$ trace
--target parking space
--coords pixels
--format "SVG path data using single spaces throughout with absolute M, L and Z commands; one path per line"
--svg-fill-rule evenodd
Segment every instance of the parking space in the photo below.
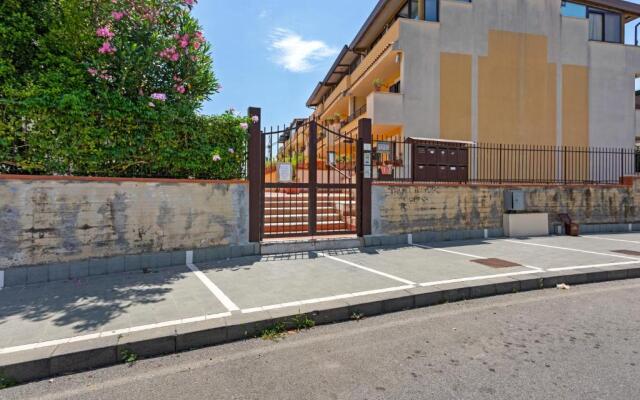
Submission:
M 77 341 L 228 316 L 238 313 L 246 313 L 396 291 L 419 286 L 436 286 L 452 282 L 473 281 L 489 278 L 569 270 L 640 264 L 640 233 L 591 235 L 582 237 L 549 237 L 522 239 L 499 239 L 406 245 L 392 248 L 370 248 L 233 259 L 213 263 L 158 270 L 147 273 L 128 273 L 0 290 L 0 355 L 72 340 Z M 187 252 L 187 260 L 192 260 L 192 253 Z
M 202 316 L 213 316 L 228 311 L 187 268 L 165 269 L 147 274 L 139 273 L 117 274 L 78 280 L 2 289 L 0 295 L 0 349 L 77 337 L 91 338 L 97 335 L 116 335 L 134 327 L 153 326 L 171 321 Z
M 333 252 L 329 253 L 339 259 L 355 263 L 410 280 L 416 283 L 424 283 L 460 279 L 478 276 L 488 276 L 498 274 L 523 272 L 531 270 L 523 266 L 507 267 L 491 267 L 472 261 L 488 258 L 482 256 L 478 257 L 466 255 L 464 246 L 454 247 L 461 252 L 455 252 L 449 248 L 439 247 L 443 244 L 434 244 L 432 248 L 420 245 L 389 248 L 369 249 L 353 253 Z
M 242 310 L 261 308 L 294 302 L 307 301 L 332 297 L 340 295 L 375 291 L 405 284 L 390 278 L 311 253 L 305 253 L 275 257 L 252 257 L 229 262 L 221 262 L 198 266 L 202 272 Z

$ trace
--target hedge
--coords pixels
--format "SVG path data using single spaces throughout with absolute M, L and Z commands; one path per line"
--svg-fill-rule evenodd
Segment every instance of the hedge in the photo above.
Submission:
M 182 115 L 162 106 L 145 109 L 138 106 L 135 110 L 121 107 L 106 107 L 106 113 L 89 112 L 79 104 L 55 108 L 42 104 L 15 104 L 0 103 L 0 173 L 48 175 L 102 176 L 107 177 L 155 177 L 211 179 L 229 179 L 244 178 L 246 171 L 247 145 L 247 133 L 240 125 L 248 120 L 230 112 L 217 116 L 203 116 L 187 112 Z

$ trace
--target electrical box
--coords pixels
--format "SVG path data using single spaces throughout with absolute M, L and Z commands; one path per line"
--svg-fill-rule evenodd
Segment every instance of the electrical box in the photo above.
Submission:
M 524 192 L 521 190 L 507 190 L 504 192 L 505 200 L 504 198 L 505 207 L 505 211 L 512 212 L 525 211 L 525 201 Z

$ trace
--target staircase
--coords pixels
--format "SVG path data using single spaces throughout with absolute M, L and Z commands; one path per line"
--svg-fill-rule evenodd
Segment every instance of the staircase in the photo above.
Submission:
M 266 189 L 265 194 L 264 217 L 264 236 L 285 235 L 303 235 L 309 233 L 309 198 L 308 193 L 287 193 L 280 189 Z M 356 208 L 355 195 L 350 195 L 350 193 L 339 189 L 319 189 L 317 194 L 316 217 L 316 230 L 318 234 L 333 232 L 356 232 Z

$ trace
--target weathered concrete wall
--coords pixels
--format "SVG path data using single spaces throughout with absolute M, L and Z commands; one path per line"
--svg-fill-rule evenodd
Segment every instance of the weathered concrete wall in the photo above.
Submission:
M 372 230 L 374 235 L 388 235 L 432 231 L 453 231 L 487 229 L 502 229 L 504 209 L 504 187 L 497 186 L 463 185 L 450 186 L 442 185 L 377 185 L 373 185 L 372 210 Z M 568 213 L 578 224 L 608 224 L 631 223 L 640 221 L 640 186 L 638 179 L 633 186 L 524 186 L 526 206 L 528 212 L 548 212 L 550 229 L 558 221 L 557 214 Z
M 81 260 L 91 258 L 187 249 L 195 249 L 228 244 L 244 244 L 248 242 L 248 185 L 241 182 L 182 181 L 108 180 L 75 179 L 63 180 L 41 179 L 21 179 L 2 177 L 0 181 L 0 268 Z

